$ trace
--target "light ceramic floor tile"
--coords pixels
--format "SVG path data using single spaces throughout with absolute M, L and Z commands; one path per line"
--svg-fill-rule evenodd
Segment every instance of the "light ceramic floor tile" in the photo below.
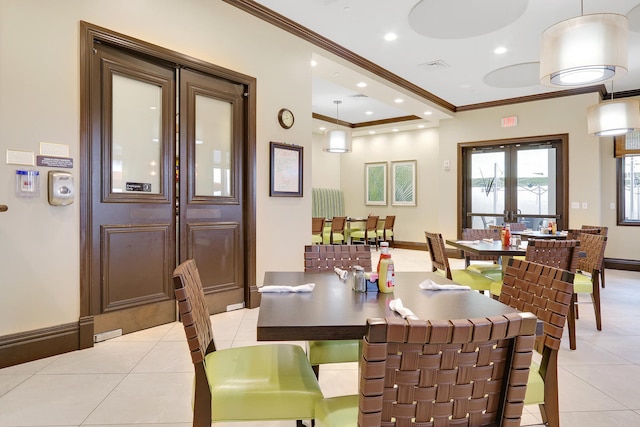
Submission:
M 640 410 L 640 400 L 638 394 L 638 385 L 640 382 L 640 366 L 634 365 L 600 365 L 596 370 L 591 366 L 568 366 L 564 368 L 601 392 L 621 403 L 628 409 Z
M 120 342 L 143 341 L 156 342 L 162 339 L 169 331 L 173 327 L 174 322 L 151 328 L 149 328 L 120 336 L 109 340 L 109 342 Z
M 58 355 L 29 362 L 0 369 L 0 375 L 26 374 L 28 375 L 37 373 L 52 363 L 56 360 L 61 357 L 68 357 L 70 353 L 66 355 Z
M 163 336 L 162 341 L 179 341 L 186 342 L 186 339 L 183 324 L 180 322 L 173 322 L 170 330 Z
M 186 423 L 192 421 L 191 399 L 193 375 L 185 373 L 163 373 L 161 374 L 130 374 L 120 383 L 113 390 L 95 409 L 87 418 L 83 424 L 89 425 L 96 424 L 111 424 L 109 425 L 160 423 Z
M 602 426 L 611 427 L 625 427 L 640 426 L 640 415 L 632 411 L 594 411 L 590 412 L 568 412 L 560 414 L 560 425 L 563 427 L 598 427 Z
M 74 374 L 72 375 L 35 375 L 4 395 L 0 399 L 0 426 L 37 426 L 60 425 L 80 425 L 86 418 L 125 376 L 121 374 Z
M 13 389 L 21 383 L 27 380 L 31 376 L 24 374 L 16 374 L 8 375 L 10 374 L 0 375 L 0 396 L 1 396 Z
M 135 367 L 131 373 L 151 373 L 174 372 L 193 372 L 193 364 L 188 351 L 188 346 L 186 342 L 158 342 Z
M 97 343 L 94 347 L 70 353 L 66 357 L 60 358 L 41 370 L 40 373 L 45 374 L 88 373 L 129 373 L 146 355 L 153 347 L 156 344 L 152 342 L 118 342 L 104 341 L 106 342 Z
M 611 397 L 591 385 L 581 378 L 574 375 L 568 372 L 563 368 L 559 368 L 558 372 L 559 392 L 559 397 L 561 412 L 592 411 L 615 411 L 628 409 Z

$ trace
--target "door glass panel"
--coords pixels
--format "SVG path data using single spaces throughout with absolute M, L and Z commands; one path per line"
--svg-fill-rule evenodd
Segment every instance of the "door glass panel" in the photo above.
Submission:
M 487 152 L 474 152 L 471 156 L 471 176 L 472 180 L 471 197 L 471 213 L 475 215 L 471 217 L 471 228 L 488 228 L 489 225 L 497 225 L 501 222 L 505 208 L 505 184 L 504 180 L 505 174 L 505 155 L 504 151 L 491 151 Z
M 538 215 L 539 217 L 528 217 L 520 220 L 526 223 L 528 228 L 538 229 L 540 225 L 546 223 L 548 217 L 554 218 L 557 210 L 556 203 L 557 198 L 556 189 L 557 185 L 556 162 L 556 149 L 552 147 L 521 149 L 517 151 L 517 215 Z
M 153 84 L 118 75 L 113 75 L 112 84 L 112 139 L 111 154 L 112 158 L 111 173 L 111 192 L 115 193 L 160 194 L 161 157 L 162 149 L 160 138 L 161 132 L 162 102 L 162 87 Z
M 196 165 L 195 192 L 196 196 L 210 196 L 227 197 L 231 196 L 231 141 L 232 107 L 231 103 L 196 94 L 195 101 L 196 107 L 195 124 L 196 129 L 195 144 L 195 161 Z

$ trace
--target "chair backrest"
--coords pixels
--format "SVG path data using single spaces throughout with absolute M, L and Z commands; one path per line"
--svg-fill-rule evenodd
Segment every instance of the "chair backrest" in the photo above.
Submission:
M 312 234 L 317 235 L 321 235 L 323 232 L 324 228 L 325 218 L 321 217 L 313 217 L 312 220 Z
M 394 215 L 387 215 L 385 218 L 384 224 L 383 227 L 384 230 L 393 230 L 396 216 Z
M 346 222 L 346 217 L 342 216 L 338 217 L 334 217 L 332 218 L 331 227 L 331 232 L 334 233 L 344 233 L 344 230 Z
M 535 239 L 534 239 L 529 239 L 526 251 L 525 259 L 528 261 L 550 266 L 563 270 L 567 270 L 571 272 L 575 272 L 578 264 L 580 245 L 578 240 Z
M 462 231 L 462 239 L 472 241 L 485 239 L 500 240 L 501 237 L 499 228 L 482 229 L 464 228 Z M 472 254 L 465 251 L 464 254 L 467 267 L 470 260 L 486 260 L 497 261 L 499 257 L 497 256 L 482 255 Z
M 607 237 L 603 235 L 595 234 L 581 233 L 579 237 L 580 245 L 580 251 L 585 253 L 584 257 L 579 258 L 577 268 L 577 270 L 596 276 L 602 271 L 606 246 Z
M 173 279 L 176 298 L 180 315 L 186 334 L 192 360 L 194 364 L 201 364 L 208 353 L 215 351 L 215 347 L 209 311 L 207 306 L 201 281 L 195 261 L 193 259 L 182 262 L 174 271 Z
M 358 427 L 423 425 L 444 426 L 462 425 L 469 426 L 519 426 L 521 417 L 535 338 L 536 318 L 529 313 L 515 313 L 479 319 L 439 320 L 407 320 L 396 317 L 384 319 L 369 319 L 363 343 L 361 364 Z
M 366 245 L 306 245 L 304 255 L 304 268 L 305 272 L 320 272 L 329 270 L 333 271 L 334 267 L 345 269 L 357 265 L 361 266 L 367 271 L 371 271 L 372 264 L 371 257 L 370 246 Z
M 366 230 L 367 232 L 372 231 L 376 232 L 379 218 L 379 216 L 373 216 L 369 215 L 367 218 L 366 226 Z
M 567 229 L 567 239 L 570 240 L 579 240 L 579 236 L 583 233 L 588 234 L 593 234 L 597 235 L 601 233 L 599 229 L 591 228 L 593 229 Z
M 557 351 L 560 347 L 560 343 L 569 310 L 573 293 L 573 283 L 574 273 L 552 267 L 511 257 L 503 275 L 503 284 L 499 298 L 499 301 L 521 311 L 533 313 L 539 319 L 544 322 L 543 334 L 537 337 L 536 350 L 543 354 L 543 357 L 557 357 Z
M 606 226 L 583 225 L 582 225 L 581 229 L 584 230 L 597 230 L 598 234 L 606 236 L 608 235 L 608 227 Z
M 501 230 L 507 224 L 509 224 L 511 232 L 512 231 L 521 231 L 526 230 L 527 226 L 526 223 L 516 222 L 508 222 L 501 225 L 489 225 L 489 229 L 499 229 Z
M 427 243 L 427 249 L 430 255 L 432 266 L 432 271 L 441 270 L 448 279 L 452 280 L 452 275 L 449 262 L 447 257 L 443 239 L 441 234 L 437 233 L 424 232 Z

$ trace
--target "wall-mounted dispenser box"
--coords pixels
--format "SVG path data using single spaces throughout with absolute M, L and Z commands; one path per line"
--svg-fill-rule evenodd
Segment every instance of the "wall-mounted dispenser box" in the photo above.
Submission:
M 26 198 L 32 198 L 40 196 L 40 188 L 39 171 L 35 170 L 16 170 L 16 196 Z
M 48 176 L 48 194 L 49 204 L 56 206 L 64 206 L 73 203 L 75 193 L 72 173 L 61 171 L 49 171 Z

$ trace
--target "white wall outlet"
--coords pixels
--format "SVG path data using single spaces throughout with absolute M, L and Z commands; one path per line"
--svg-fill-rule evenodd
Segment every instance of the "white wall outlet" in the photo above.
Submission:
M 588 209 L 588 203 L 586 202 L 582 202 L 581 204 L 581 208 L 584 209 Z
M 443 169 L 446 170 L 450 170 L 451 166 L 451 164 L 450 160 L 444 160 L 443 163 Z
M 609 206 L 611 210 L 615 210 L 616 209 L 615 202 L 610 202 L 610 205 Z
M 571 209 L 579 209 L 580 207 L 580 206 L 579 202 L 571 202 Z

